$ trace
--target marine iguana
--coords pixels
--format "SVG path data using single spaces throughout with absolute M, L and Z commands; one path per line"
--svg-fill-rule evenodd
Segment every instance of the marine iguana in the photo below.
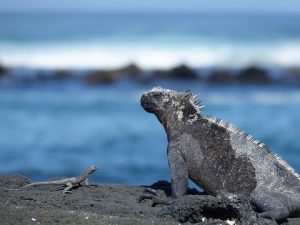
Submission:
M 171 173 L 171 183 L 172 195 L 176 198 L 187 194 L 188 178 L 201 187 L 209 194 L 216 196 L 241 196 L 245 197 L 257 208 L 261 211 L 260 216 L 277 220 L 291 216 L 300 216 L 300 176 L 284 161 L 272 152 L 267 146 L 230 123 L 225 122 L 212 116 L 204 116 L 201 111 L 203 107 L 200 101 L 190 92 L 179 92 L 171 90 L 159 88 L 155 88 L 143 94 L 141 98 L 141 105 L 147 112 L 155 114 L 158 119 L 163 126 L 167 134 L 168 144 L 167 153 L 169 166 Z M 164 201 L 156 198 L 159 204 Z
M 96 171 L 97 170 L 96 166 L 90 166 L 80 175 L 76 177 L 67 178 L 59 180 L 53 180 L 41 182 L 36 182 L 28 184 L 20 188 L 16 189 L 5 189 L 7 190 L 16 191 L 24 189 L 29 187 L 41 185 L 65 185 L 66 187 L 63 191 L 63 193 L 68 193 L 72 192 L 69 190 L 71 189 L 75 186 L 83 185 L 87 186 L 89 185 L 88 180 L 89 175 Z

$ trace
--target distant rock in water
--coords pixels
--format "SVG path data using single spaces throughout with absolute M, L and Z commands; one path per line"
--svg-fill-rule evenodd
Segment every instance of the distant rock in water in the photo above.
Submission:
M 143 72 L 142 71 L 139 67 L 134 64 L 131 64 L 123 68 L 117 70 L 115 70 L 121 74 L 124 74 L 130 77 L 135 79 L 139 79 Z
M 179 79 L 183 80 L 198 79 L 199 77 L 196 72 L 192 69 L 185 65 L 181 65 L 179 66 L 167 71 L 159 70 L 153 71 L 154 75 L 153 74 L 153 78 L 158 79 Z
M 123 78 L 129 78 L 138 81 L 142 79 L 142 76 L 143 72 L 140 68 L 133 64 L 131 64 L 127 66 L 119 69 L 111 70 L 104 70 L 94 71 L 87 75 L 85 78 L 86 83 L 91 84 L 105 84 L 117 82 Z
M 8 75 L 9 69 L 6 67 L 0 64 L 0 77 L 6 75 Z
M 229 70 L 221 69 L 223 70 L 217 70 L 213 71 L 211 75 L 207 78 L 207 81 L 210 83 L 223 83 L 225 84 L 234 82 L 234 78 L 232 74 L 231 74 Z
M 85 77 L 85 79 L 86 83 L 91 84 L 105 84 L 112 83 L 118 80 L 119 80 L 119 74 L 113 71 L 94 71 Z
M 236 80 L 240 83 L 247 83 L 266 84 L 271 82 L 271 79 L 270 79 L 266 70 L 256 67 L 250 67 L 243 70 L 242 69 L 236 78 Z
M 57 70 L 39 70 L 35 71 L 35 76 L 28 77 L 26 78 L 22 78 L 22 81 L 30 82 L 39 81 L 53 81 L 53 80 L 57 81 L 66 80 L 72 78 L 73 76 L 74 71 L 65 69 L 61 69 Z
M 287 70 L 286 73 L 287 77 L 286 79 L 291 82 L 293 83 L 300 84 L 300 68 L 291 68 Z
M 59 79 L 57 80 L 63 79 L 67 79 L 71 77 L 72 75 L 71 71 L 67 70 L 57 70 L 57 72 L 56 70 L 52 76 L 53 79 Z

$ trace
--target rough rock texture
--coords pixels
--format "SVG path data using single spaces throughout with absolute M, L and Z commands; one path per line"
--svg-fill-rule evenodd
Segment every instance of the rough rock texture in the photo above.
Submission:
M 271 220 L 258 217 L 257 216 L 256 212 L 254 212 L 248 202 L 244 200 L 237 199 L 232 202 L 226 199 L 218 198 L 212 196 L 206 195 L 202 195 L 194 196 L 188 195 L 179 198 L 174 201 L 170 206 L 162 210 L 162 215 L 170 215 L 178 220 L 178 221 L 183 223 L 188 222 L 194 223 L 205 222 L 205 224 L 213 224 L 219 222 L 218 224 L 226 224 L 230 223 L 237 224 L 278 224 Z
M 173 205 L 152 207 L 148 199 L 138 204 L 138 198 L 144 192 L 144 187 L 139 187 L 126 185 L 93 183 L 90 187 L 81 186 L 73 190 L 71 194 L 63 194 L 61 190 L 62 186 L 51 185 L 31 187 L 27 189 L 16 191 L 9 191 L 4 188 L 18 188 L 29 183 L 29 179 L 23 176 L 18 175 L 0 176 L 0 224 L 6 225 L 57 224 L 126 224 L 130 225 L 139 224 L 179 224 L 179 221 L 188 224 L 194 223 L 206 225 L 209 224 L 234 224 L 233 221 L 243 221 L 239 224 L 246 224 L 245 219 L 253 217 L 256 220 L 256 215 L 246 202 L 238 201 L 231 203 L 226 200 L 219 199 L 206 195 L 201 195 L 195 189 L 191 189 L 188 195 L 173 201 Z M 170 184 L 164 181 L 155 183 L 151 187 L 157 190 L 160 195 L 167 197 L 170 193 Z M 300 224 L 300 219 L 283 220 L 283 224 Z M 270 221 L 266 222 L 257 220 L 257 224 L 275 224 Z

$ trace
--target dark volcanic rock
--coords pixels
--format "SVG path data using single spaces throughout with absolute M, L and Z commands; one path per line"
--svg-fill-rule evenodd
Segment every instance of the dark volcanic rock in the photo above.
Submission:
M 150 188 L 156 190 L 160 190 L 164 191 L 165 195 L 167 196 L 171 196 L 172 194 L 171 187 L 171 183 L 167 181 L 163 180 L 161 180 L 154 183 L 150 186 L 144 186 L 142 187 Z M 199 192 L 197 189 L 193 188 L 188 188 L 188 194 L 191 195 L 201 195 L 208 194 L 205 192 Z
M 217 70 L 213 71 L 207 79 L 208 82 L 213 83 L 232 83 L 234 81 L 234 77 L 232 75 L 229 71 L 224 69 L 225 70 Z
M 185 80 L 193 79 L 197 79 L 199 78 L 196 72 L 194 71 L 190 68 L 184 65 L 180 65 L 182 66 L 179 66 L 167 71 L 159 70 L 153 71 L 154 75 L 152 76 L 156 79 L 187 79 Z
M 137 78 L 143 73 L 141 69 L 134 64 L 131 64 L 123 68 L 116 70 L 120 73 L 122 73 L 134 78 Z
M 188 222 L 192 223 L 207 222 L 204 224 L 221 224 L 228 225 L 230 221 L 234 224 L 247 225 L 253 224 L 262 225 L 276 225 L 276 223 L 271 220 L 258 217 L 256 212 L 254 212 L 247 200 L 239 199 L 237 198 L 232 201 L 224 198 L 217 198 L 212 196 L 206 195 L 187 195 L 180 198 L 176 200 L 168 207 L 159 212 L 163 215 L 170 215 L 178 220 L 178 221 L 183 223 Z
M 54 72 L 52 76 L 53 79 L 60 79 L 58 80 L 63 79 L 67 79 L 71 77 L 71 71 L 67 70 L 58 70 Z
M 121 74 L 125 77 L 137 82 L 143 82 L 145 78 L 143 76 L 143 72 L 139 67 L 134 64 L 131 64 L 123 68 L 116 70 L 119 74 Z
M 176 67 L 172 69 L 169 71 L 169 75 L 171 78 L 186 79 L 197 79 L 198 77 L 196 73 L 190 68 L 184 65 L 183 65 Z
M 0 64 L 0 77 L 8 74 L 9 70 L 9 69 Z
M 93 71 L 85 77 L 85 79 L 86 83 L 91 84 L 106 84 L 115 82 L 120 79 L 120 78 L 119 74 L 113 71 Z
M 299 84 L 300 82 L 300 68 L 291 68 L 287 70 L 286 73 L 286 79 L 291 82 Z
M 16 191 L 8 190 L 4 188 L 18 188 L 28 183 L 29 179 L 20 175 L 0 176 L 0 224 L 12 224 L 16 225 L 31 224 L 77 224 L 81 225 L 108 224 L 132 225 L 145 224 L 158 224 L 175 225 L 180 221 L 188 224 L 198 222 L 203 225 L 221 224 L 228 225 L 230 221 L 239 221 L 241 225 L 256 224 L 254 223 L 246 223 L 245 221 L 255 221 L 257 225 L 264 224 L 275 224 L 274 222 L 257 217 L 255 212 L 252 210 L 247 201 L 235 199 L 232 202 L 225 199 L 220 199 L 206 195 L 200 195 L 193 189 L 189 190 L 195 194 L 182 197 L 176 200 L 169 206 L 161 206 L 151 207 L 150 200 L 145 200 L 138 204 L 138 200 L 145 188 L 127 185 L 105 184 L 95 183 L 88 187 L 82 186 L 73 189 L 71 194 L 62 194 L 63 187 L 59 185 L 43 185 L 31 187 Z M 170 183 L 165 181 L 159 181 L 151 186 L 157 190 L 158 194 L 166 199 L 170 194 Z M 285 225 L 296 224 L 300 224 L 300 218 L 283 221 Z
M 31 182 L 30 179 L 24 176 L 17 174 L 12 174 L 14 175 L 4 176 L 0 176 L 0 187 L 11 188 L 19 188 L 28 184 Z
M 43 81 L 60 80 L 64 80 L 68 79 L 72 77 L 72 71 L 68 70 L 65 70 L 61 69 L 63 70 L 58 70 L 51 72 L 53 71 L 41 70 L 37 71 L 36 77 L 34 77 L 28 78 L 32 81 Z
M 263 69 L 255 67 L 250 67 L 245 69 L 240 71 L 240 72 L 236 78 L 237 81 L 243 83 L 250 83 L 266 84 L 271 82 L 271 80 L 268 75 L 267 71 L 266 71 Z
M 118 69 L 112 70 L 94 71 L 87 75 L 85 78 L 86 83 L 91 84 L 105 84 L 117 82 L 123 78 L 127 78 L 132 79 L 136 81 L 138 81 L 142 79 L 142 74 L 143 74 L 142 70 L 135 65 L 133 64 L 132 64 L 125 67 Z
M 160 211 L 161 207 L 152 207 L 148 204 L 140 204 L 136 201 L 143 192 L 144 188 L 140 187 L 124 185 L 116 185 L 94 184 L 88 187 L 84 186 L 79 187 L 73 190 L 71 194 L 63 194 L 61 185 L 42 185 L 28 188 L 16 191 L 10 191 L 2 187 L 20 187 L 19 184 L 25 184 L 24 177 L 10 176 L 0 177 L 0 224 L 12 224 L 16 225 L 31 224 L 97 224 L 126 224 L 130 225 L 147 224 L 178 224 L 178 221 L 168 218 L 160 218 L 155 215 Z M 10 180 L 12 183 L 7 182 Z

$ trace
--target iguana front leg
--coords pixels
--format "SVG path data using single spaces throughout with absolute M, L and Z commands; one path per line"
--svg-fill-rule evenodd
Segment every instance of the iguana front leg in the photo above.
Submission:
M 74 188 L 73 187 L 73 184 L 70 182 L 66 182 L 66 186 L 68 186 L 63 190 L 63 194 L 67 193 L 71 193 L 70 189 Z
M 187 194 L 188 186 L 188 173 L 186 164 L 180 148 L 179 146 L 180 146 L 176 141 L 172 141 L 169 143 L 168 150 L 168 161 L 171 174 L 171 183 L 172 195 L 177 198 L 179 197 Z
M 180 149 L 176 143 L 175 141 L 173 144 L 171 142 L 168 147 L 168 158 L 169 166 L 171 174 L 171 182 L 172 198 L 177 198 L 186 194 L 187 194 L 188 188 L 188 173 L 186 165 L 183 157 L 181 153 Z M 172 199 L 166 199 L 158 195 L 156 191 L 152 189 L 146 188 L 144 194 L 140 195 L 139 202 L 140 202 L 145 199 L 151 199 L 152 201 L 152 206 L 154 206 L 160 204 L 168 205 L 172 203 Z

